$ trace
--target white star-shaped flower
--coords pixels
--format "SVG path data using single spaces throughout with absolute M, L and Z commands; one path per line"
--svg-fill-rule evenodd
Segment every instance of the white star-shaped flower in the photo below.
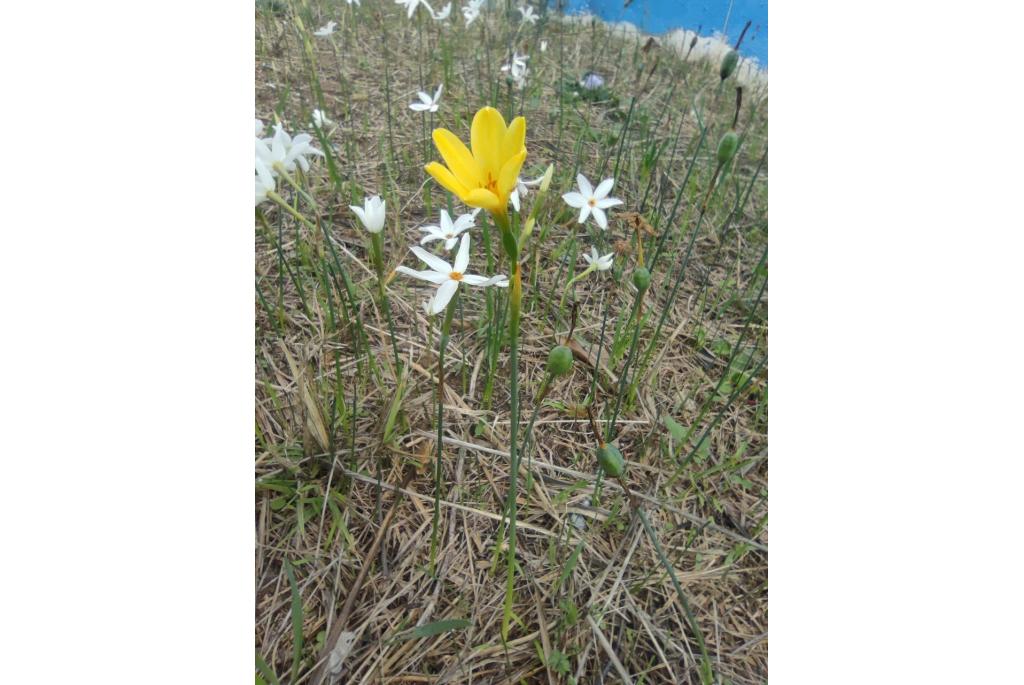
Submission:
M 526 62 L 530 57 L 527 55 L 521 55 L 516 52 L 508 63 L 501 66 L 501 71 L 509 74 L 518 89 L 522 89 L 525 84 L 525 80 L 528 70 Z
M 312 113 L 312 122 L 316 128 L 322 128 L 333 123 L 320 109 L 314 109 Z
M 427 234 L 421 239 L 420 244 L 424 245 L 432 241 L 443 240 L 445 250 L 450 251 L 456 244 L 458 236 L 475 225 L 475 218 L 479 209 L 469 214 L 464 214 L 460 216 L 453 222 L 447 211 L 443 209 L 440 212 L 440 225 L 426 225 L 418 229 Z
M 439 107 L 439 101 L 443 87 L 443 82 L 434 94 L 433 98 L 425 92 L 419 91 L 417 95 L 421 102 L 414 102 L 409 105 L 410 109 L 421 112 L 426 111 L 433 112 L 437 112 Z
M 308 134 L 303 133 L 292 138 L 283 128 L 282 124 L 276 124 L 274 137 L 270 139 L 256 139 L 256 150 L 257 158 L 261 159 L 271 171 L 275 171 L 275 165 L 280 163 L 287 172 L 293 172 L 297 164 L 305 172 L 309 171 L 310 166 L 306 156 L 311 155 L 323 156 L 323 152 L 311 146 L 312 137 Z
M 470 0 L 469 4 L 461 8 L 467 27 L 480 16 L 481 10 L 485 0 Z
M 584 252 L 583 257 L 589 266 L 599 271 L 604 271 L 608 270 L 612 267 L 614 256 L 614 252 L 601 256 L 597 252 L 596 248 L 592 246 L 589 255 Z
M 525 198 L 528 193 L 528 189 L 541 184 L 545 177 L 544 173 L 536 179 L 525 181 L 521 178 L 517 178 L 517 182 L 515 187 L 510 195 L 510 200 L 515 210 L 519 213 L 520 209 L 521 198 Z
M 508 287 L 508 279 L 503 275 L 488 277 L 465 273 L 469 260 L 470 238 L 469 234 L 464 234 L 461 239 L 460 246 L 453 265 L 417 246 L 411 247 L 411 251 L 422 261 L 428 265 L 429 270 L 417 271 L 404 266 L 398 266 L 395 271 L 439 286 L 425 308 L 428 314 L 437 314 L 444 310 L 457 291 L 460 283 L 483 287 L 493 286 Z
M 431 16 L 435 15 L 432 9 L 424 0 L 395 0 L 396 4 L 405 6 L 407 10 L 407 16 L 411 19 L 417 7 L 421 4 L 426 7 Z
M 538 15 L 534 14 L 533 8 L 527 5 L 517 7 L 522 16 L 521 23 L 528 23 L 535 24 L 539 18 Z
M 386 213 L 386 203 L 379 196 L 375 196 L 364 198 L 364 207 L 350 206 L 350 209 L 357 215 L 368 232 L 373 233 L 378 233 L 384 228 Z
M 255 204 L 258 205 L 267 199 L 268 192 L 274 191 L 276 187 L 276 183 L 273 175 L 264 162 L 257 158 L 255 162 Z
M 530 59 L 528 55 L 522 55 L 517 52 L 514 52 L 513 56 L 509 62 L 501 66 L 501 71 L 506 72 L 511 72 L 512 78 L 519 78 L 525 75 L 527 68 L 526 60 Z
M 437 21 L 444 21 L 450 16 L 452 8 L 452 3 L 450 2 L 442 8 L 439 12 L 433 15 L 433 18 Z
M 314 36 L 323 37 L 330 36 L 334 31 L 337 22 L 333 21 L 329 21 L 325 26 L 321 27 L 314 32 Z
M 583 224 L 592 213 L 601 230 L 607 230 L 607 219 L 604 209 L 623 204 L 621 199 L 607 197 L 614 184 L 614 178 L 604 179 L 595 190 L 583 174 L 577 174 L 577 182 L 581 192 L 570 192 L 563 195 L 563 200 L 570 206 L 581 209 L 578 222 Z

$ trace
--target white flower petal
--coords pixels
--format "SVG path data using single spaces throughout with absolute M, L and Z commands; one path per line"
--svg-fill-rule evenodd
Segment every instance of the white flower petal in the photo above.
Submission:
M 440 228 L 443 233 L 450 233 L 454 231 L 454 226 L 450 216 L 445 209 L 440 209 Z
M 453 271 L 460 273 L 465 272 L 469 262 L 470 237 L 468 234 L 464 234 L 461 239 L 458 252 L 455 259 Z
M 396 269 L 396 273 L 401 273 L 417 279 L 429 282 L 437 285 L 441 284 L 450 279 L 447 275 L 428 270 L 422 271 L 417 271 L 400 264 Z
M 458 281 L 450 279 L 440 285 L 434 296 L 431 307 L 431 313 L 435 314 L 439 313 L 445 309 L 458 289 Z
M 481 275 L 468 274 L 464 274 L 462 280 L 466 284 L 479 287 L 487 287 L 497 285 L 503 287 L 507 287 L 507 277 L 503 275 L 494 276 L 489 278 Z
M 429 266 L 433 270 L 446 275 L 450 274 L 454 270 L 447 262 L 419 247 L 413 246 L 410 249 L 418 258 Z
M 581 173 L 577 175 L 577 183 L 580 189 L 580 193 L 587 198 L 593 197 L 593 187 L 585 176 Z
M 587 203 L 587 198 L 579 192 L 571 192 L 563 194 L 562 199 L 570 206 L 578 208 L 585 206 Z
M 265 186 L 271 189 L 275 189 L 275 182 L 274 177 L 265 163 L 261 160 L 257 159 L 255 163 L 255 170 L 256 174 Z
M 605 198 L 597 200 L 596 206 L 601 209 L 605 209 L 623 204 L 622 200 L 615 198 Z
M 593 215 L 597 223 L 602 230 L 607 230 L 607 219 L 604 211 L 600 208 L 594 207 L 592 210 Z
M 584 203 L 579 216 L 578 223 L 584 223 L 590 214 L 592 209 L 588 203 Z
M 594 191 L 593 197 L 599 200 L 607 196 L 614 184 L 614 178 L 608 178 L 601 182 Z
M 453 225 L 455 230 L 460 233 L 465 230 L 474 227 L 476 214 L 475 213 L 461 215 L 455 220 Z

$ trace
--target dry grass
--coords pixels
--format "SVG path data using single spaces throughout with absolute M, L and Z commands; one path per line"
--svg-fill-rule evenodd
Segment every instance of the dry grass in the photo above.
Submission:
M 420 60 L 417 27 L 391 4 L 360 11 L 360 32 L 314 41 L 316 68 L 328 115 L 342 125 L 335 135 L 344 190 L 337 193 L 320 162 L 306 179 L 325 227 L 352 281 L 377 373 L 365 369 L 353 319 L 337 312 L 344 297 L 320 268 L 330 262 L 323 236 L 309 231 L 275 209 L 266 210 L 270 233 L 256 222 L 257 280 L 268 306 L 256 301 L 256 651 L 284 682 L 310 682 L 322 645 L 362 569 L 367 573 L 342 627 L 354 642 L 336 683 L 567 683 L 549 655 L 561 651 L 576 682 L 699 683 L 699 654 L 678 597 L 633 509 L 645 508 L 697 618 L 720 682 L 757 683 L 767 680 L 767 368 L 729 405 L 712 395 L 728 364 L 712 343 L 735 340 L 753 307 L 747 340 L 766 350 L 767 294 L 751 304 L 761 275 L 755 270 L 767 239 L 766 166 L 739 215 L 728 217 L 766 148 L 766 103 L 754 113 L 747 95 L 738 126 L 748 134 L 731 186 L 712 203 L 661 338 L 618 422 L 616 441 L 629 463 L 622 484 L 606 482 L 596 504 L 594 442 L 587 421 L 573 409 L 591 390 L 590 368 L 578 362 L 572 376 L 556 382 L 536 423 L 531 486 L 521 488 L 516 623 L 507 646 L 499 641 L 505 575 L 493 567 L 496 530 L 509 476 L 507 348 L 502 350 L 490 409 L 481 400 L 487 369 L 484 294 L 476 290 L 467 296 L 448 350 L 439 579 L 428 574 L 433 489 L 432 474 L 438 321 L 422 314 L 423 291 L 410 280 L 394 279 L 388 288 L 401 355 L 409 372 L 396 437 L 384 445 L 382 430 L 396 387 L 387 325 L 372 296 L 376 286 L 363 234 L 346 206 L 367 192 L 383 192 L 389 204 L 385 243 L 388 268 L 414 261 L 406 255 L 422 223 L 434 223 L 442 194 L 424 175 L 421 118 L 406 107 L 417 89 L 433 90 L 442 78 L 442 59 Z M 610 175 L 630 98 L 636 96 L 635 135 L 627 140 L 615 194 L 637 211 L 648 181 L 641 163 L 646 142 L 665 143 L 644 215 L 663 224 L 679 192 L 685 194 L 666 253 L 644 302 L 653 319 L 641 331 L 641 351 L 650 340 L 711 176 L 716 139 L 732 119 L 732 92 L 716 95 L 717 73 L 592 27 L 551 23 L 544 30 L 548 51 L 536 50 L 538 35 L 515 41 L 520 50 L 529 43 L 533 84 L 521 106 L 528 121 L 529 172 L 556 163 L 555 192 L 566 192 L 575 164 L 593 180 Z M 593 242 L 568 212 L 560 212 L 537 256 L 527 263 L 520 375 L 526 425 L 548 352 L 567 328 L 552 313 L 566 278 L 557 248 L 576 230 L 584 250 Z M 290 12 L 257 14 L 256 111 L 265 121 L 278 111 L 291 131 L 304 130 L 314 103 L 308 62 Z M 446 25 L 453 57 L 439 121 L 464 136 L 473 112 L 487 100 L 478 85 L 495 79 L 508 42 L 503 19 L 495 14 L 469 30 Z M 613 401 L 624 354 L 607 361 L 618 322 L 626 323 L 635 290 L 625 277 L 592 276 L 579 284 L 576 340 L 594 357 L 606 304 L 612 304 L 603 341 L 597 416 Z M 591 69 L 606 74 L 620 105 L 566 105 L 559 138 L 559 64 L 569 79 Z M 710 448 L 678 473 L 665 417 L 709 432 Z M 699 132 L 690 110 L 696 94 L 712 116 L 712 133 L 687 186 L 681 184 Z M 298 674 L 290 673 L 293 655 L 292 598 L 285 560 L 294 566 L 301 602 L 305 645 Z M 400 633 L 414 626 L 452 618 L 470 619 L 470 627 L 416 640 Z M 383 71 L 390 68 L 394 159 L 390 163 Z M 613 210 L 608 242 L 629 240 L 626 222 Z M 344 33 L 353 16 L 335 5 L 330 16 L 314 8 L 314 19 L 340 18 Z M 425 49 L 439 52 L 437 27 L 424 25 Z M 388 62 L 381 56 L 381 11 L 388 31 Z M 583 547 L 565 583 L 558 583 L 580 541 Z M 400 493 L 393 521 L 384 529 L 379 523 Z M 275 239 L 279 229 L 287 271 L 281 272 Z M 379 465 L 383 486 L 379 501 L 375 476 Z M 380 553 L 367 556 L 379 532 Z M 484 264 L 477 240 L 474 264 Z

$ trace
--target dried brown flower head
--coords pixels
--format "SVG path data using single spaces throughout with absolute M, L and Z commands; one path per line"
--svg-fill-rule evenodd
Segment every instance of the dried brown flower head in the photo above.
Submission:
M 655 236 L 656 234 L 653 228 L 643 216 L 636 212 L 625 212 L 618 215 L 624 221 L 631 231 L 636 232 L 642 232 L 650 236 Z

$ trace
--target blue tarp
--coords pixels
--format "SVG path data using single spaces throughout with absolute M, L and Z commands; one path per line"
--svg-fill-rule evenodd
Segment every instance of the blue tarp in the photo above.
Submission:
M 673 29 L 682 28 L 697 31 L 702 35 L 709 36 L 724 29 L 729 43 L 734 44 L 748 19 L 752 22 L 740 48 L 741 56 L 756 57 L 762 66 L 768 67 L 768 0 L 720 0 L 713 2 L 691 2 L 687 0 L 634 0 L 626 9 L 622 8 L 626 0 L 568 0 L 566 11 L 570 13 L 588 11 L 608 21 L 629 21 L 646 33 L 660 34 Z

